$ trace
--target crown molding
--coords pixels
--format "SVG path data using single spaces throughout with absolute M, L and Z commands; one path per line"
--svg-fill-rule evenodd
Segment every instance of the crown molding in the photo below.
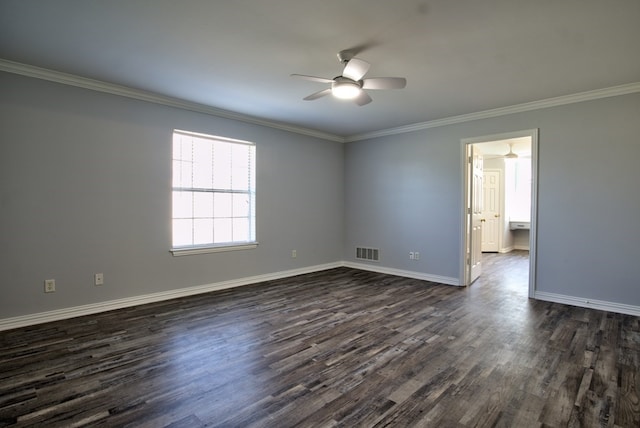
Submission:
M 400 134 L 465 122 L 575 103 L 640 92 L 640 82 L 633 83 L 530 102 L 521 104 L 429 121 L 398 127 L 343 137 L 338 135 L 263 119 L 151 92 L 43 68 L 7 60 L 0 58 L 0 71 L 7 72 L 54 82 L 157 104 L 263 126 L 326 140 L 344 143 Z
M 411 132 L 481 119 L 491 118 L 511 114 L 582 102 L 623 95 L 640 92 L 640 82 L 637 82 L 623 85 L 584 92 L 541 100 L 499 108 L 462 115 L 449 117 L 405 126 L 385 129 L 368 133 L 353 135 L 345 138 L 345 143 Z
M 234 120 L 268 127 L 331 141 L 344 142 L 344 138 L 336 135 L 319 131 L 266 120 L 230 111 L 151 92 L 61 72 L 12 61 L 0 59 L 0 70 L 11 73 L 91 90 L 129 98 L 152 103 Z

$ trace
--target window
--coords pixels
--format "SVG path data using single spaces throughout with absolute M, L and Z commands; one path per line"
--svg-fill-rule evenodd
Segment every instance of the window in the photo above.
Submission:
M 173 136 L 173 174 L 172 253 L 178 255 L 225 250 L 250 248 L 256 246 L 255 210 L 255 144 L 248 142 L 175 130 Z
M 530 221 L 532 176 L 531 173 L 531 159 L 522 159 L 508 160 L 505 163 L 507 183 L 512 183 L 507 191 L 510 195 L 507 200 L 509 216 L 510 220 L 515 221 Z

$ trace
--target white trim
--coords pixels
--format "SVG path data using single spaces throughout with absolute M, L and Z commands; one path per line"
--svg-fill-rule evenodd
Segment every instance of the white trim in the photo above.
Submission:
M 537 202 L 538 194 L 537 190 L 538 176 L 538 128 L 466 138 L 461 139 L 462 165 L 462 189 L 461 194 L 462 206 L 461 213 L 460 246 L 461 244 L 459 283 L 463 285 L 467 285 L 468 278 L 467 271 L 467 248 L 469 244 L 467 240 L 467 209 L 468 187 L 467 148 L 472 144 L 504 140 L 513 138 L 530 137 L 531 141 L 531 152 L 532 172 L 531 215 L 529 241 L 529 297 L 533 299 L 535 292 L 537 264 L 536 258 L 537 220 Z
M 460 264 L 459 279 L 459 283 L 463 286 L 467 286 L 469 281 L 469 277 L 470 268 L 467 267 L 471 262 L 471 254 L 466 252 L 470 247 L 469 238 L 467 235 L 467 220 L 471 221 L 471 210 L 468 202 L 470 197 L 469 174 L 469 164 L 471 161 L 471 152 L 468 144 L 463 141 L 461 144 L 462 156 L 462 185 L 461 212 L 463 220 L 460 224 L 460 248 L 462 260 Z
M 341 267 L 345 267 L 428 281 L 441 284 L 456 286 L 461 285 L 457 278 L 434 275 L 418 272 L 345 261 L 325 264 L 220 282 L 149 294 L 85 305 L 38 313 L 3 319 L 0 319 L 0 331 L 94 314 L 145 304 L 216 291 L 269 281 Z M 534 299 L 637 316 L 640 316 L 640 307 L 612 302 L 595 300 L 544 292 L 535 292 Z
M 346 267 L 375 272 L 404 277 L 428 281 L 442 284 L 458 286 L 460 285 L 459 281 L 457 278 L 441 276 L 412 271 L 403 270 L 392 268 L 384 267 L 377 265 L 372 265 L 361 263 L 344 261 L 342 266 Z
M 341 261 L 327 264 L 319 265 L 267 274 L 208 284 L 131 297 L 120 299 L 44 312 L 4 319 L 0 319 L 0 331 L 21 327 L 66 319 L 93 314 L 145 304 L 231 288 L 315 272 L 341 267 Z
M 399 134 L 476 120 L 541 109 L 592 100 L 635 93 L 640 91 L 640 82 L 636 82 L 627 84 L 509 106 L 439 119 L 404 126 L 348 136 L 342 136 L 287 124 L 267 120 L 176 98 L 105 82 L 20 63 L 0 58 L 0 71 L 7 72 L 106 93 L 158 104 L 259 125 L 327 140 L 345 143 Z
M 333 134 L 296 126 L 262 119 L 255 117 L 234 112 L 151 92 L 70 74 L 6 60 L 0 58 L 0 71 L 36 78 L 62 84 L 125 97 L 138 100 L 210 115 L 268 127 L 336 142 L 344 142 L 344 138 Z
M 630 94 L 640 92 L 640 82 L 636 82 L 627 84 L 546 99 L 504 107 L 455 116 L 398 127 L 385 129 L 373 132 L 353 135 L 345 138 L 345 142 L 351 142 L 411 132 L 477 120 L 542 109 L 610 97 Z
M 223 142 L 237 144 L 242 144 L 255 147 L 256 145 L 254 142 L 243 140 L 236 139 L 220 136 L 201 133 L 183 130 L 178 129 L 174 129 L 173 133 L 188 137 L 193 137 L 207 140 L 215 142 Z
M 534 298 L 539 300 L 563 304 L 586 308 L 594 309 L 636 316 L 640 316 L 640 306 L 636 306 L 613 302 L 604 301 L 577 297 L 537 291 L 534 296 Z
M 169 251 L 176 257 L 199 254 L 235 251 L 251 249 L 257 248 L 259 242 L 254 242 L 247 244 L 237 244 L 222 246 L 200 247 L 177 248 L 173 248 Z
M 537 208 L 538 202 L 538 185 L 539 179 L 538 172 L 539 134 L 538 128 L 531 130 L 531 178 L 532 182 L 531 195 L 531 205 L 529 239 L 529 298 L 535 295 L 537 280 L 537 224 L 538 212 Z
M 514 245 L 514 250 L 521 250 L 530 251 L 530 246 L 520 245 Z
M 510 132 L 506 132 L 481 136 L 466 138 L 462 139 L 463 144 L 470 144 L 490 142 L 503 140 L 520 138 L 533 136 L 531 135 L 539 131 L 535 128 L 533 129 L 529 129 Z

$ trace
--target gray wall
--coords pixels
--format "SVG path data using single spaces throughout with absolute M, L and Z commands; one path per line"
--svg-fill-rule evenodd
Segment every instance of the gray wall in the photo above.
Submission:
M 461 139 L 539 128 L 539 142 L 537 291 L 640 306 L 640 295 L 637 265 L 640 258 L 640 228 L 638 221 L 640 210 L 640 169 L 637 164 L 640 159 L 640 94 L 632 94 L 422 130 L 404 134 L 348 143 L 345 153 L 345 195 L 346 219 L 345 258 L 353 262 L 353 249 L 357 244 L 381 248 L 381 266 L 435 275 L 459 278 L 459 272 L 462 189 Z M 407 258 L 408 251 L 421 251 L 421 260 L 412 261 Z
M 636 265 L 640 257 L 640 228 L 637 223 L 640 206 L 640 169 L 635 165 L 640 157 L 640 94 L 627 95 L 349 143 L 345 145 L 265 127 L 162 106 L 0 72 L 0 319 L 312 266 L 352 259 L 355 245 L 381 248 L 381 266 L 453 278 L 459 277 L 461 202 L 462 198 L 461 139 L 539 127 L 538 291 L 640 306 Z M 257 143 L 258 163 L 258 249 L 181 257 L 170 255 L 171 130 L 176 128 L 248 140 Z M 43 279 L 56 278 L 58 292 L 43 294 Z M 93 273 L 104 272 L 106 285 L 93 287 Z M 412 262 L 407 256 L 409 251 L 419 251 L 422 259 Z M 289 256 L 293 248 L 299 253 L 295 260 Z
M 335 262 L 342 259 L 343 217 L 343 144 L 283 131 L 0 72 L 0 246 L 0 319 L 93 303 Z M 171 134 L 175 128 L 253 141 L 257 147 L 257 237 L 260 244 L 257 249 L 222 253 L 175 257 L 170 254 L 171 178 Z M 57 293 L 43 294 L 43 279 L 56 278 Z M 104 272 L 105 286 L 93 286 L 93 273 Z M 291 259 L 291 249 L 297 249 L 297 259 Z

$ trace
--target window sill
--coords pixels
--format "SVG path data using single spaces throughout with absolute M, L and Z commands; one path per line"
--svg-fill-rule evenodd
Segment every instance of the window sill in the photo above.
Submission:
M 212 253 L 234 251 L 252 249 L 258 247 L 258 242 L 250 242 L 252 243 L 226 245 L 220 246 L 198 247 L 173 248 L 169 251 L 175 256 L 181 256 Z

